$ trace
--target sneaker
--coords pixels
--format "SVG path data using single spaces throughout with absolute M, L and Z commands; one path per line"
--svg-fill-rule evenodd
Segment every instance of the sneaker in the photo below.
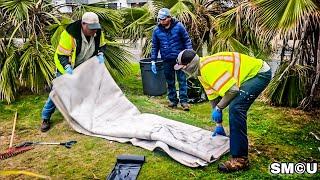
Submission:
M 190 109 L 189 110 L 190 107 L 188 103 L 181 103 L 181 106 L 184 111 L 189 111 Z
M 172 102 L 169 102 L 168 107 L 173 108 L 177 108 L 177 104 Z
M 42 120 L 41 128 L 41 132 L 45 132 L 49 130 L 50 128 L 50 124 L 49 120 Z
M 243 170 L 248 170 L 249 168 L 249 161 L 247 157 L 241 157 L 237 158 L 232 158 L 229 160 L 223 163 L 220 163 L 218 167 L 218 170 L 222 172 L 227 173 Z

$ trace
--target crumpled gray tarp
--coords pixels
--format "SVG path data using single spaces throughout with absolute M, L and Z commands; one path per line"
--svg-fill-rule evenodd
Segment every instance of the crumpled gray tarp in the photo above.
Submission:
M 67 74 L 59 77 L 53 80 L 53 89 L 50 96 L 64 117 L 77 132 L 92 136 L 99 137 L 114 141 L 123 142 L 131 142 L 132 144 L 152 151 L 156 148 L 160 148 L 165 151 L 168 155 L 177 161 L 187 166 L 192 167 L 204 166 L 214 161 L 229 150 L 229 138 L 222 136 L 211 137 L 211 132 L 200 128 L 155 115 L 146 113 L 140 113 L 138 109 L 128 100 L 112 78 L 105 66 L 101 64 L 93 57 L 75 69 L 72 75 Z

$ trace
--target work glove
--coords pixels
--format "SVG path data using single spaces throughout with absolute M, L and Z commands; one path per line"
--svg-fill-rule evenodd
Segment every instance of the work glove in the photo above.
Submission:
M 71 74 L 69 75 L 73 74 L 73 70 L 70 64 L 68 64 L 64 67 L 66 72 L 66 73 Z
M 218 125 L 214 128 L 216 129 L 214 130 L 212 135 L 213 137 L 217 135 L 226 136 L 226 134 L 222 125 Z
M 105 63 L 104 62 L 105 60 L 103 52 L 99 52 L 97 55 L 97 57 L 99 64 Z
M 212 120 L 217 123 L 222 123 L 222 111 L 223 110 L 219 109 L 216 105 L 212 112 Z
M 157 74 L 157 71 L 155 61 L 151 61 L 151 69 L 154 74 Z

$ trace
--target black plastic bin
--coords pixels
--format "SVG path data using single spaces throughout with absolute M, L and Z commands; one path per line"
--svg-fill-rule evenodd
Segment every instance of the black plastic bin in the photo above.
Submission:
M 140 61 L 140 66 L 142 81 L 143 89 L 143 93 L 146 95 L 155 96 L 159 96 L 165 94 L 167 90 L 166 83 L 163 66 L 163 61 L 159 59 L 155 62 L 157 71 L 157 74 L 154 74 L 151 69 L 151 59 L 143 59 L 141 60 Z

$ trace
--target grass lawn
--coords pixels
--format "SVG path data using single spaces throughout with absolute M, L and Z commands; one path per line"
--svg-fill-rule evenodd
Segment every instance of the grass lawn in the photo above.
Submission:
M 305 178 L 320 179 L 320 171 L 314 175 L 270 175 L 269 170 L 269 164 L 276 161 L 287 162 L 320 162 L 320 143 L 309 132 L 320 133 L 320 111 L 312 112 L 305 112 L 293 109 L 270 106 L 258 101 L 254 103 L 248 114 L 248 131 L 250 150 L 251 169 L 245 172 L 239 172 L 231 174 L 222 174 L 217 171 L 217 166 L 220 160 L 202 168 L 190 168 L 180 164 L 161 151 L 152 152 L 129 144 L 122 144 L 99 138 L 86 136 L 78 133 L 71 129 L 60 113 L 56 112 L 52 119 L 53 125 L 51 130 L 47 133 L 41 133 L 39 130 L 41 110 L 49 94 L 39 95 L 22 95 L 13 103 L 8 105 L 4 102 L 0 102 L 0 153 L 9 147 L 13 116 L 17 109 L 19 114 L 17 122 L 14 144 L 18 144 L 24 141 L 57 141 L 78 140 L 77 144 L 70 149 L 59 146 L 37 146 L 32 150 L 0 162 L 0 170 L 25 170 L 49 176 L 53 179 L 105 179 L 106 175 L 110 173 L 115 163 L 117 156 L 121 154 L 134 154 L 146 156 L 146 161 L 140 172 L 139 179 L 272 179 L 298 179 Z M 166 97 L 148 97 L 143 95 L 139 68 L 135 63 L 133 74 L 119 83 L 121 88 L 129 99 L 138 107 L 141 112 L 148 112 L 203 128 L 211 131 L 214 126 L 210 119 L 210 106 L 208 102 L 192 105 L 190 112 L 185 112 L 180 109 L 174 110 L 168 109 Z M 13 175 L 11 176 L 0 176 L 0 179 L 34 179 L 23 175 Z M 228 128 L 228 117 L 227 110 L 224 110 L 224 125 Z M 222 157 L 222 159 L 227 159 L 229 154 Z

